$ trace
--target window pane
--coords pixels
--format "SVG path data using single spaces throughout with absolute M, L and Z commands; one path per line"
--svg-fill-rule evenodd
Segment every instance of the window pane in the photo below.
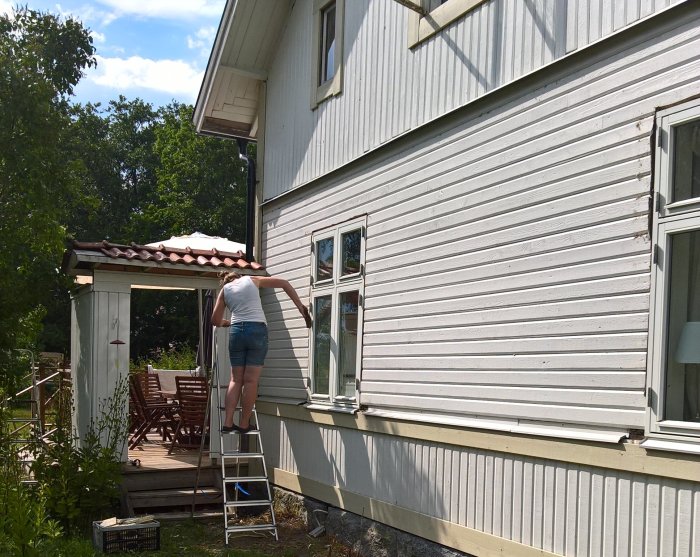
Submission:
M 336 15 L 335 2 L 322 11 L 321 16 L 322 25 L 321 34 L 321 56 L 320 54 L 321 65 L 319 69 L 319 84 L 322 84 L 329 80 L 333 77 L 335 69 L 334 59 L 335 43 L 335 13 Z
M 357 353 L 358 319 L 359 291 L 341 292 L 339 298 L 339 332 L 338 394 L 350 397 L 355 396 L 355 385 Z
M 696 121 L 673 128 L 674 137 L 673 158 L 673 186 L 672 201 L 675 202 L 700 197 L 700 121 Z
M 669 302 L 666 325 L 668 334 L 667 358 L 666 365 L 664 419 L 686 421 L 700 422 L 700 244 L 700 231 L 692 231 L 671 236 L 670 259 L 670 274 L 668 298 Z
M 316 280 L 320 281 L 334 278 L 333 277 L 333 262 L 334 242 L 333 237 L 316 241 L 317 264 L 316 269 Z
M 331 348 L 331 295 L 314 298 L 314 359 L 313 392 L 317 394 L 329 394 L 329 372 Z
M 359 273 L 360 271 L 361 234 L 361 230 L 355 230 L 341 235 L 342 257 L 342 267 L 341 276 Z

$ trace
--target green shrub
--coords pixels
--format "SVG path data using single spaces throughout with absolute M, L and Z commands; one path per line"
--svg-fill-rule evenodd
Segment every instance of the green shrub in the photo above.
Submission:
M 166 350 L 158 350 L 151 353 L 149 357 L 130 362 L 130 368 L 132 372 L 136 371 L 147 370 L 148 363 L 157 369 L 188 370 L 195 369 L 197 356 L 196 352 L 193 348 L 183 345 L 174 345 Z
M 89 530 L 93 520 L 114 515 L 118 507 L 121 478 L 121 458 L 127 434 L 127 417 L 124 410 L 126 404 L 127 382 L 122 380 L 117 386 L 113 397 L 100 403 L 99 417 L 92 425 L 84 439 L 79 440 L 73 434 L 69 412 L 65 411 L 58 416 L 56 426 L 49 442 L 38 455 L 33 466 L 33 471 L 44 495 L 47 513 L 59 523 L 66 532 L 73 534 Z M 63 408 L 70 408 L 71 404 L 63 404 Z
M 46 498 L 42 486 L 23 484 L 24 475 L 19 453 L 20 445 L 12 442 L 14 427 L 9 420 L 12 414 L 5 403 L 0 408 L 0 554 L 10 557 L 31 557 L 48 554 L 47 545 L 62 534 L 59 524 L 46 515 Z M 4 392 L 0 389 L 0 402 L 5 400 Z

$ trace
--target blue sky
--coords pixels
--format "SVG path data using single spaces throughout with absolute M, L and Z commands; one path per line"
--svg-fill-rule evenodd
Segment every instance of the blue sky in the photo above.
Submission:
M 130 99 L 139 97 L 158 107 L 174 100 L 194 104 L 224 6 L 226 0 L 99 0 L 88 2 L 77 0 L 64 0 L 60 2 L 41 0 L 23 0 L 29 8 L 77 18 L 92 32 L 98 65 L 96 69 L 91 69 L 75 89 L 77 102 L 107 102 L 121 94 Z M 16 3 L 8 0 L 0 0 L 0 12 L 7 12 Z

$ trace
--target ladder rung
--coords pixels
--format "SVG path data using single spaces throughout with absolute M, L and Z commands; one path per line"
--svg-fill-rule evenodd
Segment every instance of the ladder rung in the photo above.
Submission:
M 242 501 L 233 501 L 235 502 L 227 501 L 224 506 L 231 507 L 241 507 L 264 506 L 270 506 L 273 502 L 270 500 L 246 500 Z
M 227 452 L 225 453 L 221 453 L 221 458 L 243 458 L 247 457 L 252 458 L 263 458 L 264 454 L 260 452 Z
M 241 483 L 249 481 L 253 482 L 257 482 L 268 481 L 268 478 L 265 476 L 242 476 L 240 477 L 227 477 L 223 478 L 224 483 Z
M 233 434 L 240 435 L 257 435 L 261 434 L 259 429 L 255 429 L 249 431 L 245 433 L 242 433 L 236 430 L 228 431 L 220 431 L 221 435 L 229 435 Z
M 37 418 L 10 418 L 8 421 L 12 423 L 18 423 L 22 422 L 33 423 L 38 423 L 41 421 Z
M 232 532 L 247 531 L 257 531 L 272 530 L 276 530 L 276 525 L 272 524 L 262 524 L 258 525 L 247 525 L 227 526 L 226 531 L 230 533 Z

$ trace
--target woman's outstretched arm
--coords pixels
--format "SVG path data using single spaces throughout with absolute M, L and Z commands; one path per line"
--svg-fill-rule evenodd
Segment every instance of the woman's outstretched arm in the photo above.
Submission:
M 310 328 L 312 324 L 312 320 L 307 307 L 304 306 L 295 290 L 286 279 L 275 277 L 251 277 L 255 284 L 260 288 L 282 288 L 294 303 L 305 320 L 307 328 Z

